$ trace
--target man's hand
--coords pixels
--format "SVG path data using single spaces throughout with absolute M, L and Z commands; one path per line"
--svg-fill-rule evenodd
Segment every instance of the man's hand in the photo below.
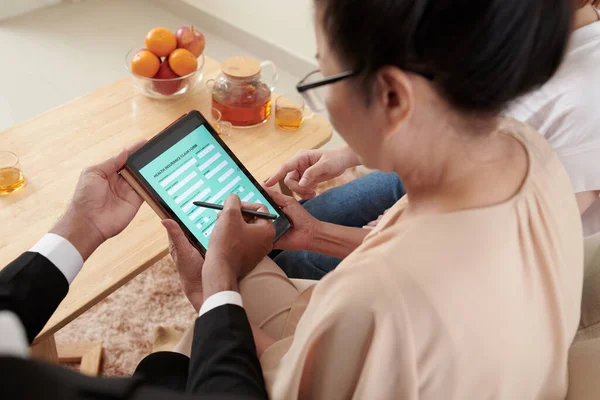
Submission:
M 169 251 L 175 263 L 182 288 L 186 296 L 198 313 L 204 301 L 202 286 L 202 275 L 204 260 L 199 251 L 191 244 L 178 224 L 172 220 L 168 219 L 162 221 L 163 225 L 167 231 L 169 239 Z
M 122 232 L 132 220 L 141 206 L 143 200 L 124 179 L 117 173 L 125 164 L 129 155 L 146 143 L 145 139 L 122 151 L 118 155 L 84 170 L 80 177 L 71 202 L 66 212 L 51 231 L 69 240 L 78 250 L 85 261 L 98 246 L 108 239 Z
M 271 189 L 265 188 L 269 195 L 288 217 L 292 223 L 292 228 L 275 243 L 275 248 L 283 250 L 310 250 L 315 229 L 320 222 L 307 211 L 297 200 L 292 197 L 284 195 Z
M 224 204 L 224 210 L 218 215 L 218 220 L 212 232 L 207 251 L 203 272 L 204 299 L 209 298 L 213 294 L 225 290 L 237 290 L 237 280 L 247 274 L 272 250 L 275 233 L 275 228 L 272 221 L 258 218 L 244 218 L 241 212 L 242 204 L 238 196 L 229 194 Z M 268 212 L 266 207 L 257 204 L 245 205 L 255 211 Z
M 276 173 L 264 183 L 270 188 L 283 179 L 285 184 L 293 191 L 304 199 L 309 199 L 316 195 L 315 189 L 319 183 L 332 179 L 341 175 L 349 168 L 360 164 L 357 155 L 348 147 L 338 148 L 340 149 L 326 150 L 318 150 L 300 151 L 288 161 L 284 163 Z

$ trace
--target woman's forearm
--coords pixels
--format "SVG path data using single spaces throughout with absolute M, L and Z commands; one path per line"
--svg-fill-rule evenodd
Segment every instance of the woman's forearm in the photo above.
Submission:
M 585 192 L 580 192 L 575 194 L 578 205 L 580 210 L 580 214 L 583 215 L 588 208 L 596 201 L 598 200 L 600 191 L 587 191 Z
M 359 246 L 370 231 L 366 229 L 349 227 L 324 222 L 320 222 L 313 232 L 313 236 L 310 251 L 321 254 L 343 259 L 347 256 Z
M 343 161 L 342 162 L 346 169 L 361 165 L 362 164 L 356 153 L 348 146 L 343 147 L 338 149 L 340 156 Z

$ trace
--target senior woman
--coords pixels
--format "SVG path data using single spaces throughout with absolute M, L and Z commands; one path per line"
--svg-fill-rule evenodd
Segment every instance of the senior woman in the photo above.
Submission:
M 298 86 L 314 104 L 321 92 L 333 125 L 367 167 L 399 174 L 408 194 L 397 203 L 365 239 L 365 230 L 337 226 L 316 221 L 293 199 L 273 192 L 274 198 L 293 221 L 295 227 L 276 244 L 277 249 L 308 249 L 344 259 L 337 269 L 307 290 L 289 279 L 267 258 L 239 283 L 245 307 L 249 315 L 270 395 L 276 399 L 546 399 L 563 398 L 567 390 L 567 354 L 578 324 L 582 281 L 582 235 L 578 209 L 565 171 L 555 153 L 538 133 L 524 124 L 498 116 L 509 101 L 549 80 L 561 62 L 570 28 L 572 2 L 561 0 L 428 1 L 424 0 L 315 0 L 316 30 L 320 76 L 312 75 Z M 236 254 L 229 253 L 223 240 L 209 244 L 207 257 L 243 258 L 245 250 L 232 234 Z M 192 247 L 173 239 L 179 263 L 199 262 L 197 257 L 181 256 Z M 182 238 L 176 224 L 166 224 L 171 238 Z

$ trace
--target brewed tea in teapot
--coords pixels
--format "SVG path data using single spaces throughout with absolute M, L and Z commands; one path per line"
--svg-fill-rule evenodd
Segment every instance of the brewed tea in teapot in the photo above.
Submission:
M 242 127 L 247 127 L 261 124 L 267 121 L 271 114 L 271 95 L 278 77 L 275 65 L 271 61 L 260 62 L 248 57 L 234 57 L 222 62 L 222 73 L 214 80 L 208 80 L 207 85 L 212 94 L 212 106 L 221 112 L 223 121 L 229 121 L 233 126 Z M 273 71 L 269 75 L 269 79 L 265 78 L 269 68 Z

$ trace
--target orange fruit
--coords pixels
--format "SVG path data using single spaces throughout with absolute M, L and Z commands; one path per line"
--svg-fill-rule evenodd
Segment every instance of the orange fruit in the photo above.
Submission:
M 148 32 L 145 39 L 145 44 L 147 49 L 159 57 L 164 57 L 168 56 L 171 52 L 177 48 L 177 40 L 175 35 L 171 31 L 166 28 L 162 27 L 156 27 Z
M 149 78 L 153 78 L 157 73 L 159 69 L 160 65 L 160 61 L 158 57 L 150 51 L 146 50 L 141 50 L 136 53 L 132 59 L 131 64 L 131 70 L 136 74 L 145 77 Z
M 170 55 L 168 59 L 170 68 L 179 76 L 184 76 L 193 73 L 198 68 L 198 64 L 197 59 L 189 50 L 183 49 L 175 49 Z

